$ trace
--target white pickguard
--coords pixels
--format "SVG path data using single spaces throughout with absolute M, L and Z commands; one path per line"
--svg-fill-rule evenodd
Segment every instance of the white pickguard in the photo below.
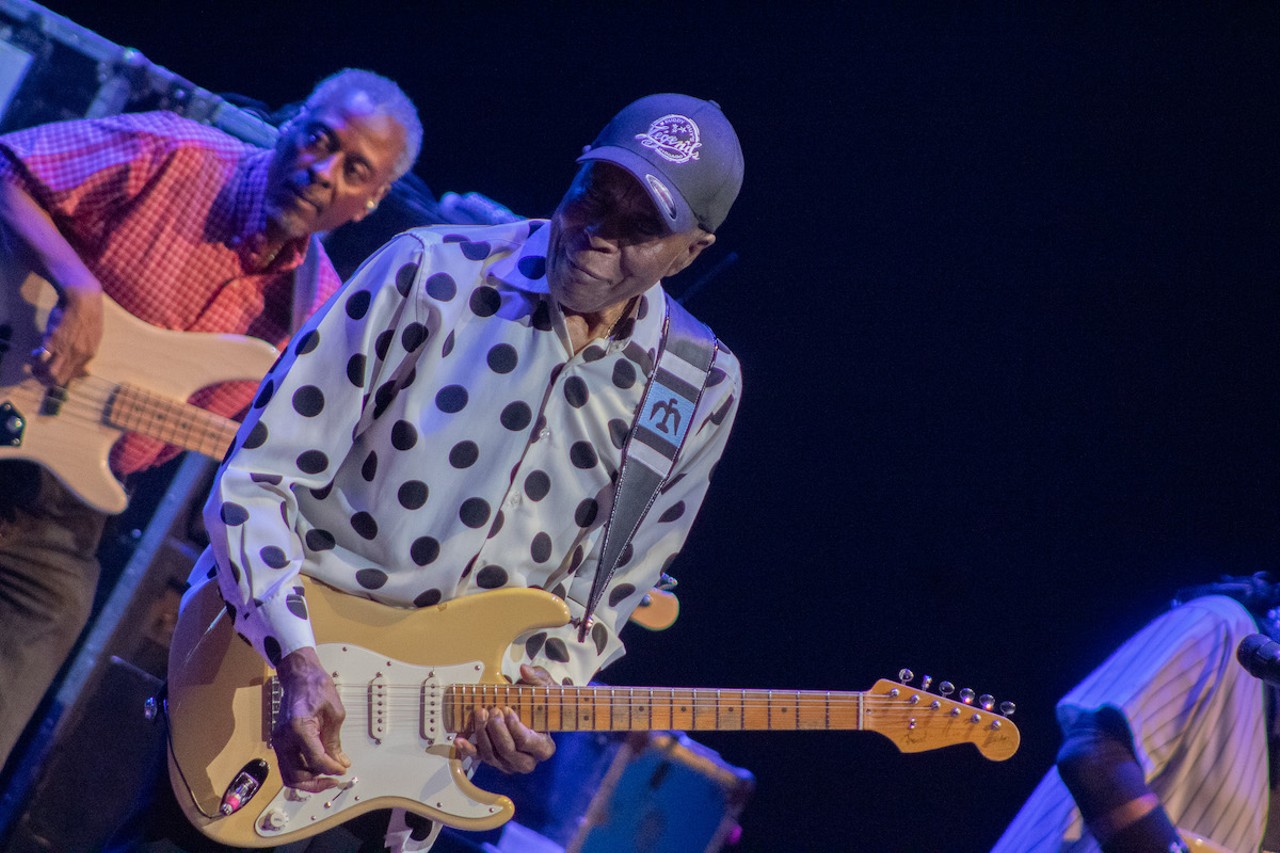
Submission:
M 352 762 L 351 771 L 339 778 L 344 786 L 313 795 L 285 788 L 264 806 L 250 802 L 261 810 L 255 823 L 260 834 L 268 839 L 334 816 L 374 798 L 402 798 L 416 801 L 446 815 L 469 819 L 489 817 L 499 811 L 498 807 L 472 799 L 455 782 L 456 764 L 449 761 L 454 734 L 441 731 L 442 737 L 427 738 L 428 723 L 424 719 L 422 696 L 456 683 L 475 683 L 483 671 L 479 661 L 442 667 L 417 666 L 381 656 L 361 647 L 334 643 L 318 645 L 317 653 L 334 678 L 347 712 L 341 735 L 342 747 Z M 386 686 L 371 697 L 370 685 Z

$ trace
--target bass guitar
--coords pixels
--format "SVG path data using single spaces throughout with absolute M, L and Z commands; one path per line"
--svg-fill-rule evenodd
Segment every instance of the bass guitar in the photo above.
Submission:
M 282 697 L 273 671 L 234 632 L 214 582 L 197 589 L 182 611 L 171 646 L 167 700 L 170 782 L 187 817 L 206 837 L 236 847 L 267 847 L 306 838 L 373 809 L 397 807 L 466 831 L 496 828 L 515 814 L 510 799 L 473 786 L 452 744 L 475 707 L 511 706 L 525 724 L 539 731 L 746 730 L 865 730 L 886 736 L 904 753 L 969 743 L 990 760 L 1006 760 L 1017 750 L 1021 736 L 1012 721 L 992 710 L 993 699 L 961 690 L 960 701 L 885 679 L 866 692 L 748 690 L 589 686 L 546 687 L 508 684 L 501 674 L 502 656 L 520 635 L 566 624 L 571 616 L 564 601 L 546 592 L 532 589 L 497 590 L 417 610 L 391 608 L 302 578 L 320 659 L 332 674 L 347 712 L 340 739 L 353 767 L 339 787 L 314 795 L 283 787 L 270 741 Z
M 103 338 L 86 374 L 61 387 L 49 387 L 30 375 L 29 354 L 40 346 L 51 310 L 57 305 L 57 293 L 49 283 L 33 273 L 20 280 L 17 270 L 0 270 L 0 449 L 0 459 L 26 459 L 44 466 L 85 503 L 111 515 L 125 509 L 127 494 L 109 468 L 109 449 L 124 432 L 134 432 L 213 458 L 221 458 L 232 443 L 238 423 L 184 402 L 191 394 L 205 386 L 232 380 L 260 381 L 279 353 L 265 341 L 247 336 L 165 330 L 139 320 L 104 295 Z

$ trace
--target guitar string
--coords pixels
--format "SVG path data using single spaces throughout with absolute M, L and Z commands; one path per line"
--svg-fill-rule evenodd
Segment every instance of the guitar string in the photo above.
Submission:
M 154 431 L 167 430 L 167 435 L 179 440 L 185 435 L 188 441 L 218 442 L 220 454 L 233 433 L 222 416 L 133 386 L 117 384 L 104 379 L 90 376 L 81 378 L 65 389 L 65 395 L 56 415 L 58 419 L 93 426 L 108 425 L 107 420 L 113 396 L 125 407 L 126 413 L 135 415 L 138 421 L 151 426 Z M 27 388 L 32 407 L 41 407 L 47 394 L 44 385 Z

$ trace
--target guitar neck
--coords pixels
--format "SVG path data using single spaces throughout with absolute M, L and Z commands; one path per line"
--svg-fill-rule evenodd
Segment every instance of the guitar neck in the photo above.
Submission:
M 168 399 L 129 385 L 118 385 L 105 412 L 105 420 L 113 426 L 126 431 L 136 433 L 216 459 L 222 457 L 234 439 L 238 426 L 236 422 L 186 403 Z
M 525 725 L 540 731 L 634 731 L 678 729 L 687 731 L 810 730 L 860 730 L 873 727 L 868 721 L 883 710 L 876 697 L 864 692 L 847 692 L 616 687 L 539 687 L 523 685 L 457 684 L 449 688 L 445 701 L 447 719 L 462 724 L 474 706 L 510 706 Z

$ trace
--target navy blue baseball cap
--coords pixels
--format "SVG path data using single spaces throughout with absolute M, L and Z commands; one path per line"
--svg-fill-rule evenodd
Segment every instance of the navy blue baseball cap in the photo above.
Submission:
M 651 196 L 661 215 L 673 232 L 685 231 L 696 225 L 712 234 L 721 225 L 740 190 L 743 176 L 743 157 L 737 135 L 717 103 L 678 94 L 656 94 L 636 100 L 617 114 L 576 162 L 599 160 L 611 162 L 632 174 Z

